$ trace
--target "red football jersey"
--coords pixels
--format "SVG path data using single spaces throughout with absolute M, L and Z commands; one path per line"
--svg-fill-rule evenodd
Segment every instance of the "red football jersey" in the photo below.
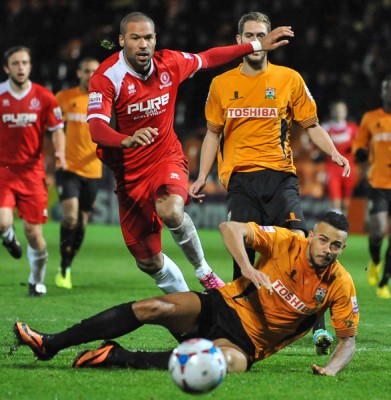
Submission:
M 0 165 L 5 166 L 10 165 L 23 166 L 36 164 L 34 167 L 43 170 L 44 166 L 43 161 L 43 143 L 46 129 L 53 131 L 59 128 L 63 127 L 62 114 L 54 95 L 47 89 L 42 86 L 31 82 L 28 88 L 22 93 L 16 93 L 12 89 L 8 80 L 0 84 Z
M 358 129 L 358 125 L 354 122 L 346 121 L 338 123 L 338 122 L 331 121 L 322 125 L 323 127 L 329 134 L 338 151 L 352 163 L 353 159 L 351 150 L 352 146 L 352 140 L 356 137 Z M 330 157 L 328 157 L 327 162 L 334 164 Z
M 154 52 L 150 74 L 143 76 L 134 71 L 126 64 L 122 51 L 113 55 L 103 62 L 93 75 L 90 82 L 87 121 L 93 118 L 99 118 L 107 122 L 115 121 L 115 128 L 118 132 L 131 136 L 137 130 L 144 127 L 150 127 L 158 129 L 159 134 L 151 145 L 126 149 L 110 147 L 98 146 L 98 155 L 106 165 L 114 169 L 125 167 L 126 173 L 136 179 L 150 168 L 155 168 L 160 163 L 169 160 L 177 160 L 184 156 L 181 145 L 173 129 L 176 98 L 179 84 L 200 69 L 202 62 L 199 56 L 194 54 L 168 50 Z

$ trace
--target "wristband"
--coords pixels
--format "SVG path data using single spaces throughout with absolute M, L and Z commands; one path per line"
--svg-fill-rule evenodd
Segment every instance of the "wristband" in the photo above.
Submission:
M 255 53 L 256 52 L 262 51 L 262 45 L 260 41 L 256 40 L 250 42 L 252 45 Z

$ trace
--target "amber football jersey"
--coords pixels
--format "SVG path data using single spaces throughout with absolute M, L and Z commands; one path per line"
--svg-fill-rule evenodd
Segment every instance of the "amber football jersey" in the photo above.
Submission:
M 369 159 L 368 180 L 372 187 L 382 189 L 391 189 L 391 114 L 385 112 L 382 108 L 379 108 L 365 113 L 360 124 L 358 134 L 353 143 L 353 154 L 359 148 L 369 149 Z
M 236 68 L 214 78 L 211 84 L 205 110 L 206 118 L 208 125 L 213 131 L 221 129 L 223 135 L 218 153 L 219 178 L 226 188 L 230 177 L 233 171 L 249 172 L 257 170 L 270 169 L 280 171 L 295 172 L 293 157 L 290 141 L 290 131 L 293 120 L 297 121 L 302 127 L 307 128 L 318 121 L 315 102 L 299 73 L 289 68 L 278 66 L 268 63 L 267 69 L 255 76 L 246 75 L 241 72 L 241 65 Z
M 284 228 L 265 226 L 260 226 L 254 223 L 248 223 L 252 233 L 247 239 L 246 243 L 262 255 L 256 264 L 258 268 L 269 276 L 273 287 L 272 296 L 263 287 L 259 290 L 247 279 L 242 277 L 230 283 L 219 289 L 228 304 L 236 310 L 247 333 L 256 347 L 255 360 L 266 358 L 293 341 L 305 335 L 312 327 L 314 323 L 326 309 L 330 309 L 331 321 L 338 337 L 356 336 L 359 317 L 359 312 L 354 284 L 350 275 L 337 260 L 319 277 L 310 265 L 306 255 L 308 240 Z M 268 260 L 262 263 L 261 259 Z
M 87 178 L 101 178 L 102 174 L 102 164 L 96 155 L 96 144 L 92 141 L 88 125 L 86 121 L 89 94 L 81 91 L 80 87 L 76 87 L 67 90 L 61 91 L 56 95 L 57 100 L 62 110 L 66 127 L 66 152 L 67 170 Z

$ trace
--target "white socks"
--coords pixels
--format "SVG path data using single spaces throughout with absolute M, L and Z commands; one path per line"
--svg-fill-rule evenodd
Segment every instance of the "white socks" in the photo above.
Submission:
M 178 292 L 184 292 L 189 291 L 187 284 L 181 271 L 178 267 L 170 258 L 163 254 L 164 260 L 164 264 L 162 269 L 158 272 L 150 276 L 156 281 L 155 282 L 158 287 L 166 294 Z
M 43 283 L 44 281 L 46 271 L 46 267 L 48 256 L 47 249 L 41 250 L 34 250 L 29 244 L 27 250 L 27 255 L 29 262 L 30 266 L 30 270 L 29 283 L 34 285 L 38 283 Z
M 202 279 L 206 275 L 212 271 L 204 258 L 204 254 L 199 237 L 193 222 L 188 214 L 184 212 L 184 219 L 182 223 L 179 227 L 169 229 L 174 240 L 182 250 L 186 257 L 195 269 L 195 273 L 198 279 Z
M 8 243 L 12 241 L 15 235 L 15 232 L 13 226 L 11 225 L 8 230 L 4 232 L 1 236 L 4 241 Z

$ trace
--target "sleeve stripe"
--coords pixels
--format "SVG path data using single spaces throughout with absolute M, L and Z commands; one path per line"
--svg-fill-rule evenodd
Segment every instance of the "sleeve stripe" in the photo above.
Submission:
M 103 120 L 108 123 L 110 122 L 110 118 L 105 115 L 101 114 L 91 114 L 87 117 L 87 121 L 88 121 L 93 118 L 98 118 Z

